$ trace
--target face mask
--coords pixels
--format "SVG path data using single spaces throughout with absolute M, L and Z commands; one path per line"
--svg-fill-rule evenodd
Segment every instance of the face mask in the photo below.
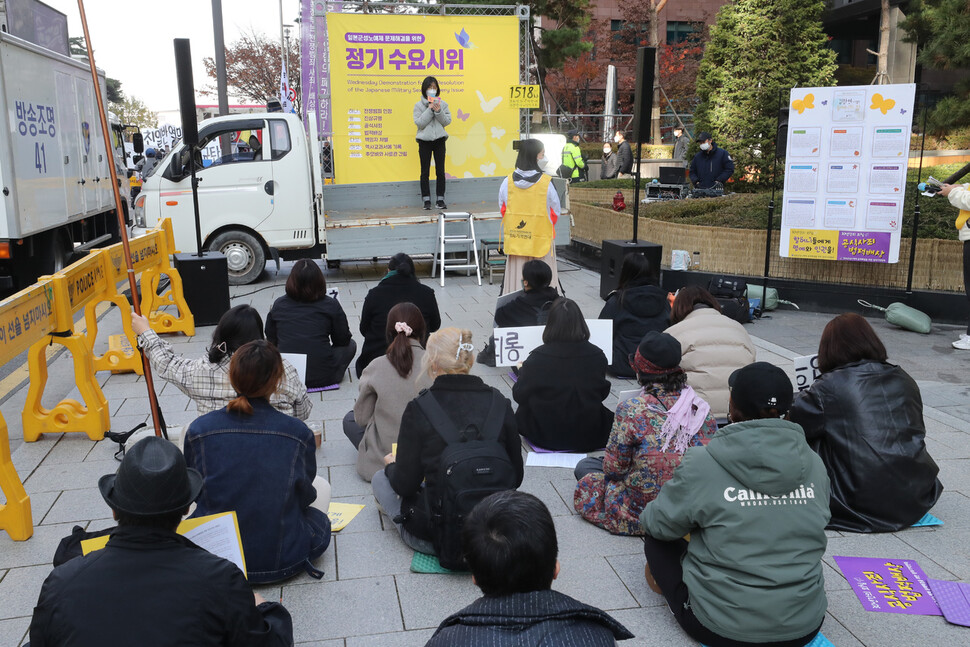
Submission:
M 430 100 L 430 98 L 434 98 L 436 96 L 437 90 L 433 89 L 434 88 L 429 88 L 427 91 L 427 96 Z
M 610 154 L 611 152 L 611 148 L 604 148 L 603 151 L 604 154 Z
M 614 136 L 614 141 L 618 143 L 622 140 L 621 139 L 620 136 L 616 135 L 618 136 Z
M 704 151 L 706 151 L 710 150 L 711 146 L 711 144 L 706 142 L 700 145 L 700 149 Z

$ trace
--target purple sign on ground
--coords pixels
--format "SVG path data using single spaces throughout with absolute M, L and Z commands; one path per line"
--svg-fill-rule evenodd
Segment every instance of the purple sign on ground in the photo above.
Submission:
M 891 244 L 891 234 L 886 232 L 840 231 L 837 253 L 837 260 L 887 263 Z
M 943 615 L 930 590 L 927 577 L 915 560 L 833 556 L 836 562 L 864 607 L 868 611 L 902 614 L 925 615 Z

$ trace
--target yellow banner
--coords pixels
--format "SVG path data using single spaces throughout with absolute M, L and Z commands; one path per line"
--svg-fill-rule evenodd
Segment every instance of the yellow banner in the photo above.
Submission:
M 840 231 L 808 229 L 791 229 L 789 247 L 791 257 L 800 258 L 810 258 L 832 260 L 836 260 Z
M 445 174 L 449 177 L 493 177 L 511 173 L 516 158 L 511 143 L 519 137 L 519 112 L 510 102 L 509 87 L 518 80 L 518 19 L 513 16 L 425 16 L 351 14 L 328 14 L 327 25 L 330 46 L 334 169 L 337 184 L 418 180 L 420 172 L 413 108 L 421 98 L 421 83 L 427 75 L 438 79 L 441 100 L 448 105 L 452 119 L 447 131 Z M 431 169 L 432 184 L 436 173 Z

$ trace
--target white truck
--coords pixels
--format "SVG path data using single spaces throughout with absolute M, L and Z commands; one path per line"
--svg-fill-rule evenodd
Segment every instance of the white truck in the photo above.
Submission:
M 324 184 L 319 143 L 313 118 L 309 137 L 301 120 L 295 115 L 283 113 L 255 113 L 218 117 L 201 122 L 196 160 L 202 248 L 220 251 L 227 256 L 230 284 L 245 284 L 257 280 L 269 259 L 325 258 L 331 265 L 343 260 L 387 257 L 402 251 L 412 254 L 433 254 L 438 236 L 437 212 L 423 210 L 418 181 L 346 185 Z M 180 142 L 144 179 L 142 190 L 135 200 L 133 218 L 136 225 L 151 227 L 165 217 L 172 218 L 176 247 L 185 253 L 197 250 L 188 149 Z M 502 177 L 456 179 L 448 183 L 448 211 L 466 211 L 474 214 L 477 237 L 497 239 L 501 222 L 497 200 Z M 558 219 L 556 240 L 569 242 L 569 216 Z M 555 184 L 566 209 L 566 181 L 555 179 Z M 218 146 L 222 155 L 203 158 L 198 151 Z
M 119 241 L 119 228 L 108 163 L 117 163 L 122 145 L 120 125 L 116 124 L 112 134 L 114 155 L 109 160 L 106 154 L 89 65 L 6 33 L 0 33 L 0 112 L 8 117 L 8 128 L 0 129 L 0 292 L 7 293 L 31 285 L 39 275 L 52 273 L 69 264 L 77 253 Z M 104 98 L 104 73 L 99 71 L 102 94 Z

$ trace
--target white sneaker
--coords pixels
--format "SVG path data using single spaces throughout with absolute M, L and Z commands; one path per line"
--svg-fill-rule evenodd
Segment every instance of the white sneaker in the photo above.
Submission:
M 956 341 L 952 342 L 952 346 L 956 349 L 963 350 L 970 350 L 970 334 L 961 334 L 960 338 Z

